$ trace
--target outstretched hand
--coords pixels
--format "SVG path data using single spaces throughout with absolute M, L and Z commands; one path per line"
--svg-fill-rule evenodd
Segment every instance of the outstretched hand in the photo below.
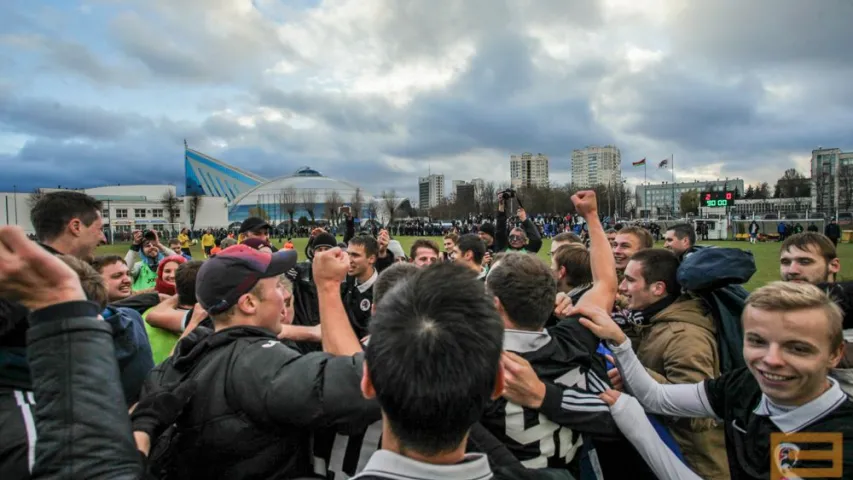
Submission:
M 584 305 L 582 302 L 572 310 L 572 315 L 579 315 L 583 317 L 579 319 L 580 323 L 598 337 L 604 340 L 608 340 L 617 345 L 623 344 L 627 337 L 619 326 L 612 319 L 610 313 L 599 307 L 591 305 Z
M 32 310 L 37 310 L 55 304 L 86 299 L 77 274 L 65 263 L 28 238 L 20 227 L 14 226 L 0 227 L 0 296 L 17 301 Z

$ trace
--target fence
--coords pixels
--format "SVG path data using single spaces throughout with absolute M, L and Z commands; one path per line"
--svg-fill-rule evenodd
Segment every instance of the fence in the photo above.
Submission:
M 787 224 L 792 228 L 788 231 L 788 235 L 793 233 L 793 228 L 798 224 L 802 226 L 803 231 L 807 231 L 810 225 L 815 224 L 819 233 L 823 233 L 827 221 L 821 218 L 813 219 L 762 220 L 756 219 L 755 221 L 759 226 L 759 234 L 767 236 L 778 236 L 778 226 L 781 221 Z M 734 220 L 732 231 L 733 238 L 737 238 L 737 235 L 748 235 L 752 220 Z

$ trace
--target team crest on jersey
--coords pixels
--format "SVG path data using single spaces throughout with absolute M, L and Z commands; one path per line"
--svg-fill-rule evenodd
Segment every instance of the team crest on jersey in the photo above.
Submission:
M 789 474 L 791 470 L 795 467 L 799 460 L 799 455 L 800 449 L 796 444 L 788 443 L 782 443 L 775 447 L 774 457 L 779 471 L 784 475 Z M 800 478 L 798 477 L 794 476 L 792 477 L 785 477 L 791 479 Z
M 371 301 L 368 299 L 363 299 L 360 303 L 360 309 L 365 312 L 371 309 Z

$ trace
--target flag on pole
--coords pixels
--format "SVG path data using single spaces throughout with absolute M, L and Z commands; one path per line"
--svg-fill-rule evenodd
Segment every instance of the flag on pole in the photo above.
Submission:
M 669 163 L 669 159 L 665 159 L 659 163 L 659 168 L 665 168 L 667 167 Z
M 632 162 L 632 165 L 636 167 L 637 166 L 644 166 L 646 163 L 646 158 L 644 158 L 639 161 L 635 162 Z

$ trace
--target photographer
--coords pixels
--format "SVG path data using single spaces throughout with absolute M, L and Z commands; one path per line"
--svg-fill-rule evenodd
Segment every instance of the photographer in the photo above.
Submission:
M 514 227 L 507 236 L 507 228 L 506 205 L 511 199 L 516 197 L 516 192 L 512 189 L 508 189 L 498 193 L 498 212 L 496 220 L 495 252 L 510 251 L 515 251 L 529 253 L 536 253 L 541 249 L 542 243 L 541 237 L 537 228 L 533 222 L 528 217 L 520 201 L 517 215 L 521 222 L 522 227 Z
M 138 230 L 133 232 L 133 242 L 125 258 L 125 263 L 132 266 L 129 274 L 133 280 L 132 291 L 137 292 L 153 288 L 156 284 L 159 262 L 168 256 L 178 255 L 161 243 L 156 230 L 148 230 L 144 232 Z M 140 260 L 135 260 L 138 253 Z

